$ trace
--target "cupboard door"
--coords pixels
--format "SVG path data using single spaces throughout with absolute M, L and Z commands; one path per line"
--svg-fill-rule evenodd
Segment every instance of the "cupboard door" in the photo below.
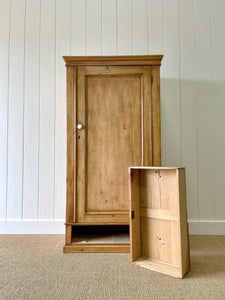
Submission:
M 88 222 L 129 223 L 128 210 L 128 166 L 152 165 L 152 144 L 151 121 L 151 67 L 147 66 L 77 66 L 77 132 L 76 136 L 77 152 L 76 158 L 77 170 L 77 180 L 76 184 L 77 196 L 77 222 Z

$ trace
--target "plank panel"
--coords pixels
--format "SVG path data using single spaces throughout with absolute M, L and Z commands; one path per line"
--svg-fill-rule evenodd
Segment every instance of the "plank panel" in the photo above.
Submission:
M 152 100 L 152 109 L 151 107 L 152 115 L 151 125 L 152 127 L 152 165 L 155 166 L 161 166 L 161 119 L 160 98 L 160 67 L 158 66 L 152 66 L 151 68 L 152 84 L 151 90 Z
M 42 219 L 53 219 L 54 186 L 54 122 L 55 100 L 55 11 L 55 1 L 53 0 L 42 2 L 41 6 L 40 51 L 40 123 L 39 166 L 39 217 Z
M 75 130 L 76 118 L 76 108 L 74 98 L 76 98 L 76 92 L 74 87 L 76 78 L 76 68 L 72 67 L 67 67 L 67 180 L 66 205 L 66 222 L 74 222 L 76 221 L 75 192 L 75 187 L 74 183 L 76 180 L 76 155 L 75 157 L 76 149 L 76 138 L 77 138 Z
M 198 154 L 198 164 L 199 186 L 199 220 L 211 220 L 215 219 L 214 188 L 215 180 L 214 182 L 213 155 L 213 108 L 212 97 L 213 93 L 212 86 L 212 64 L 211 41 L 210 10 L 209 1 L 200 0 L 196 2 L 196 81 L 197 103 L 197 132 Z
M 164 0 L 149 0 L 148 5 L 149 12 L 148 15 L 149 36 L 148 39 L 148 49 L 149 53 L 153 54 L 157 53 L 158 54 L 163 54 L 167 55 L 164 50 Z M 166 165 L 166 158 L 165 160 L 166 152 L 166 140 L 165 136 L 166 132 L 165 123 L 165 107 L 164 109 L 165 103 L 165 91 L 164 85 L 165 81 L 164 76 L 165 78 L 165 66 L 164 62 L 165 58 L 164 57 L 160 71 L 160 91 L 158 91 L 157 86 L 159 83 L 153 81 L 153 98 L 155 93 L 160 93 L 161 125 L 161 155 L 162 165 Z M 152 163 L 159 166 L 159 154 Z M 157 68 L 153 68 L 151 72 L 158 72 Z M 153 100 L 154 102 L 154 97 Z
M 86 152 L 86 211 L 89 212 L 113 212 L 128 211 L 127 169 L 129 165 L 141 165 L 141 130 L 140 126 L 141 122 L 140 75 L 129 75 L 125 76 L 123 75 L 91 76 L 86 79 L 86 145 L 85 154 Z
M 148 35 L 149 33 L 148 40 L 148 47 L 149 53 L 147 54 L 162 54 L 164 53 L 163 48 L 164 48 L 163 41 L 164 28 L 163 27 L 163 16 L 164 12 L 163 7 L 163 0 L 148 0 Z
M 82 0 L 71 0 L 70 24 L 71 28 L 70 36 L 71 48 L 71 55 L 85 55 L 86 51 L 86 1 Z
M 148 257 L 154 260 L 163 262 L 177 266 L 180 266 L 181 257 L 180 248 L 180 241 L 177 240 L 179 236 L 179 223 L 177 222 L 166 220 L 161 220 L 151 218 L 141 217 L 141 231 L 142 235 L 141 246 L 142 251 L 141 256 Z
M 102 1 L 102 55 L 116 55 L 117 53 L 117 0 L 106 0 Z
M 25 69 L 24 112 L 24 171 L 23 194 L 23 215 L 24 219 L 36 219 L 38 214 L 38 151 L 39 147 L 38 143 L 39 139 L 39 83 L 39 44 L 40 22 L 40 0 L 27 1 L 26 14 L 25 53 Z
M 8 83 L 9 85 L 8 79 L 9 71 L 8 67 L 9 63 L 9 43 L 10 21 L 10 16 L 11 8 L 10 1 L 6 0 L 1 0 L 0 3 L 0 47 L 1 51 L 0 60 L 0 113 L 0 146 L 0 183 L 0 219 L 6 219 L 7 195 L 6 189 L 7 185 L 7 144 L 8 122 Z
M 225 2 L 222 0 L 216 1 L 211 1 L 211 8 L 212 42 L 212 60 L 213 96 L 213 120 L 214 124 L 213 131 L 214 155 L 214 167 L 216 171 L 214 174 L 215 186 L 213 197 L 214 202 L 215 206 L 215 216 L 217 221 L 224 220 L 225 218 L 225 203 L 224 199 L 225 191 L 224 179 L 225 169 L 225 160 L 223 159 L 225 151 L 224 129 L 225 123 L 224 119 L 225 103 L 224 98 L 225 100 L 225 59 L 224 55 L 225 51 L 225 42 L 223 38 L 222 38 L 225 26 L 225 21 L 224 17 L 225 11 Z
M 170 1 L 165 1 L 164 4 L 165 13 L 164 16 L 164 51 L 166 54 L 164 58 L 164 68 L 163 75 L 165 78 L 163 82 L 164 94 L 164 107 L 163 116 L 165 123 L 164 125 L 165 129 L 164 140 L 165 162 L 167 166 L 175 166 L 180 165 L 181 161 L 181 150 L 180 127 L 180 94 L 179 71 L 179 19 L 178 0 L 172 0 Z
M 147 0 L 133 0 L 133 54 L 139 55 L 144 55 L 148 53 L 148 23 L 147 19 L 148 13 L 148 9 Z
M 118 17 L 117 21 L 118 23 L 118 52 L 119 55 L 129 55 L 133 54 L 133 16 L 132 1 L 128 0 L 117 0 L 118 6 Z
M 11 6 L 11 20 L 10 43 L 9 51 L 10 55 L 9 70 L 9 105 L 8 128 L 8 178 L 7 193 L 8 197 L 7 204 L 7 219 L 18 219 L 22 218 L 22 202 L 23 192 L 22 188 L 23 182 L 23 113 L 24 91 L 24 42 L 25 20 L 25 1 L 19 1 L 13 0 Z
M 198 219 L 198 181 L 197 158 L 197 132 L 196 128 L 197 124 L 196 96 L 195 71 L 195 0 L 185 0 L 180 2 L 180 66 L 181 102 L 181 134 L 182 138 L 181 142 L 182 158 L 182 164 L 186 167 L 187 179 L 187 196 L 188 200 L 187 207 L 188 207 L 189 219 L 196 220 Z
M 102 44 L 101 46 L 102 40 L 102 24 L 101 20 L 102 16 L 101 7 L 101 0 L 87 0 L 87 21 L 86 19 L 87 25 L 87 47 L 86 51 L 87 55 L 101 55 L 102 53 Z
M 153 147 L 152 132 L 152 101 L 151 94 L 152 96 L 151 90 L 152 86 L 151 81 L 151 67 L 146 65 L 143 69 L 143 75 L 141 79 L 141 98 L 142 102 L 143 118 L 143 133 L 142 131 L 143 139 L 143 152 L 142 165 L 147 166 L 151 166 L 153 162 L 152 157 L 153 159 L 153 152 L 152 145 Z
M 66 125 L 66 85 L 65 74 L 66 72 L 64 62 L 62 56 L 70 53 L 70 37 L 69 33 L 70 25 L 70 0 L 61 0 L 57 1 L 56 12 L 56 78 L 55 111 L 55 206 L 54 217 L 57 219 L 64 219 L 65 215 L 66 193 Z
M 131 215 L 130 216 L 130 246 L 131 244 L 130 251 L 130 258 L 131 262 L 135 261 L 141 254 L 141 245 L 140 224 L 140 197 L 139 174 L 139 170 L 135 170 L 129 169 L 129 207 Z

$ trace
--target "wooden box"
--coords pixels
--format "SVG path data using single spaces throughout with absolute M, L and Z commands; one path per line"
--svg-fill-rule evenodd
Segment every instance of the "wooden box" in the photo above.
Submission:
M 186 199 L 185 168 L 153 167 L 131 167 L 129 170 L 129 183 L 130 213 L 130 222 L 131 262 L 140 266 L 172 276 L 182 278 L 190 268 L 188 229 L 187 220 Z

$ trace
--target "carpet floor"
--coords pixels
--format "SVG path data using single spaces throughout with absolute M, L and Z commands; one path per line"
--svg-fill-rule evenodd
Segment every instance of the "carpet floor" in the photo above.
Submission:
M 113 299 L 118 300 L 135 299 L 163 299 L 167 300 L 182 299 L 216 299 L 214 300 L 225 299 L 225 236 L 190 236 L 191 270 L 183 279 L 178 279 L 167 276 L 130 264 L 129 259 L 129 254 L 105 253 L 81 253 L 63 254 L 64 235 L 0 235 L 0 300 L 13 299 L 29 299 L 79 299 L 84 300 Z

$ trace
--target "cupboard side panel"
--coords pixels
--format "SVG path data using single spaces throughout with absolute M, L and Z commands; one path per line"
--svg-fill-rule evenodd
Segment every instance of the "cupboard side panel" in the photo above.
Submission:
M 130 219 L 130 258 L 131 262 L 133 262 L 138 259 L 141 255 L 141 241 L 140 236 L 141 234 L 140 229 L 140 202 L 139 181 L 139 170 L 135 170 L 129 169 L 129 197 Z M 133 218 L 132 217 L 132 212 L 134 213 Z
M 161 132 L 160 111 L 160 67 L 156 66 L 152 66 L 151 72 L 152 80 L 151 93 L 152 109 L 151 113 L 152 113 L 151 119 L 152 117 L 152 165 L 155 166 L 161 166 Z
M 189 239 L 188 232 L 187 213 L 186 192 L 186 182 L 185 169 L 179 169 L 178 172 L 179 190 L 179 194 L 180 214 L 180 229 L 181 249 L 181 257 L 182 275 L 184 276 L 186 272 L 190 269 L 190 260 Z
M 151 107 L 152 105 L 151 100 L 152 102 L 151 95 L 151 67 L 149 66 L 145 66 L 147 67 L 143 67 L 143 83 L 142 90 L 143 112 L 142 110 L 143 118 L 143 160 L 142 165 L 147 166 L 151 166 L 152 164 L 152 131 L 151 127 L 152 119 Z
M 76 95 L 76 88 L 75 84 L 76 80 L 76 68 L 72 67 L 67 67 L 67 190 L 66 213 L 66 222 L 76 222 L 76 197 L 75 199 L 76 193 L 75 185 L 76 181 L 76 172 L 75 174 L 76 166 L 76 135 L 75 127 L 76 121 L 76 107 L 75 103 Z

